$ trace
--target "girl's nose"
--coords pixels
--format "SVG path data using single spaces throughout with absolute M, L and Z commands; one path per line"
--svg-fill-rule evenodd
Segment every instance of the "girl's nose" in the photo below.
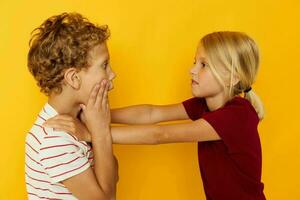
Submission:
M 192 75 L 196 74 L 196 70 L 194 65 L 190 70 L 190 74 Z

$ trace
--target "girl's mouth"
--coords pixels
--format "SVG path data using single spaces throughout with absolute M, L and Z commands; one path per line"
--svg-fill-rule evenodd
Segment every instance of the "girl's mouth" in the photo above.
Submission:
M 196 81 L 192 79 L 191 81 L 192 85 L 197 85 L 200 84 Z

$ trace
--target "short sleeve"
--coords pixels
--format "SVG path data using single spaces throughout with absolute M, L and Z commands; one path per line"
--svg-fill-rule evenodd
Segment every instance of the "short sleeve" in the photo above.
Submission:
M 186 112 L 191 120 L 195 120 L 199 119 L 207 108 L 206 103 L 204 98 L 199 98 L 195 97 L 184 101 L 182 103 L 184 107 Z
M 79 174 L 89 168 L 90 166 L 88 159 L 83 150 L 75 139 L 69 136 L 67 133 L 61 132 L 61 134 L 52 136 L 45 136 L 41 144 L 39 155 L 40 157 L 40 162 L 43 166 L 46 172 L 54 183 L 60 182 L 78 174 Z
M 240 105 L 229 105 L 214 111 L 206 113 L 201 117 L 205 120 L 212 126 L 223 141 L 227 147 L 230 152 L 233 153 L 244 151 L 249 147 L 250 142 L 255 135 L 251 134 L 257 132 L 257 126 L 258 122 L 256 114 L 246 106 Z

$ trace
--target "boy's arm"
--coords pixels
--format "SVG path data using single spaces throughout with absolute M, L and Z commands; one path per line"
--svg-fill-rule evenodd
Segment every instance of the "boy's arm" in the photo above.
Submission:
M 150 105 L 148 104 L 131 106 L 127 107 L 112 109 L 111 111 L 111 115 L 112 123 L 129 124 L 152 124 L 167 121 L 180 120 L 189 119 L 189 118 L 181 102 L 180 104 L 162 105 Z
M 108 200 L 114 199 L 117 179 L 117 161 L 112 156 L 112 144 L 110 132 L 106 131 L 101 127 L 98 132 L 102 136 L 101 140 L 94 137 L 94 147 L 93 151 L 94 155 L 94 167 L 92 170 L 87 156 L 80 147 L 79 148 L 74 139 L 67 136 L 68 134 L 64 132 L 54 131 L 50 129 L 46 129 L 49 135 L 55 136 L 48 139 L 44 138 L 41 143 L 39 154 L 40 162 L 43 166 L 46 172 L 55 183 L 60 182 L 66 186 L 71 191 L 73 195 L 80 199 L 93 200 L 93 199 Z M 113 164 L 110 164 L 111 160 L 113 160 Z M 99 150 L 101 154 L 98 153 Z
M 112 127 L 112 134 L 113 142 L 119 144 L 163 144 L 167 143 L 188 142 L 209 141 L 216 140 L 220 140 L 220 137 L 211 125 L 203 119 L 199 119 L 199 120 L 182 123 L 171 124 L 165 125 L 140 125 L 130 126 L 116 127 Z
M 112 144 L 112 138 L 110 130 L 110 113 L 107 97 L 108 87 L 109 85 L 106 81 L 102 81 L 101 88 L 98 84 L 93 88 L 88 101 L 87 106 L 82 105 L 83 112 L 87 120 L 87 126 L 90 130 L 94 156 L 94 173 L 91 173 L 91 170 L 69 179 L 62 182 L 74 193 L 75 196 L 81 197 L 78 199 L 102 199 L 108 200 L 115 199 L 117 175 L 116 170 L 117 166 L 113 155 Z M 93 189 L 87 189 L 87 187 L 91 187 Z
M 101 137 L 95 137 L 92 139 L 94 158 L 94 170 L 90 168 L 81 173 L 66 180 L 62 182 L 77 198 L 91 200 L 89 199 L 107 200 L 111 200 L 115 199 L 116 190 L 117 174 L 117 164 L 113 156 L 111 135 L 109 130 L 102 130 Z M 104 136 L 104 131 L 106 133 Z
M 92 141 L 94 157 L 94 171 L 98 181 L 99 185 L 101 185 L 102 189 L 111 197 L 115 197 L 116 191 L 116 183 L 118 178 L 117 167 L 117 163 L 113 154 L 112 139 L 110 129 L 105 130 L 104 131 L 102 127 L 93 127 L 96 129 L 90 130 L 96 132 L 102 131 L 101 136 L 101 137 L 96 134 L 92 134 Z

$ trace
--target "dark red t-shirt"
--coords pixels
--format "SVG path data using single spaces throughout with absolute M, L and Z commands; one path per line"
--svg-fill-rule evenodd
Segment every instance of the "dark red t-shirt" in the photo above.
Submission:
M 223 140 L 213 141 L 198 142 L 198 154 L 200 170 L 207 200 L 264 200 L 265 198 L 263 191 L 264 186 L 261 180 L 262 157 L 261 152 L 261 146 L 257 128 L 259 121 L 258 115 L 248 100 L 241 97 L 236 97 L 226 103 L 223 107 L 213 111 L 209 111 L 204 98 L 194 98 L 184 101 L 183 104 L 190 119 L 195 120 L 202 118 L 208 122 Z

